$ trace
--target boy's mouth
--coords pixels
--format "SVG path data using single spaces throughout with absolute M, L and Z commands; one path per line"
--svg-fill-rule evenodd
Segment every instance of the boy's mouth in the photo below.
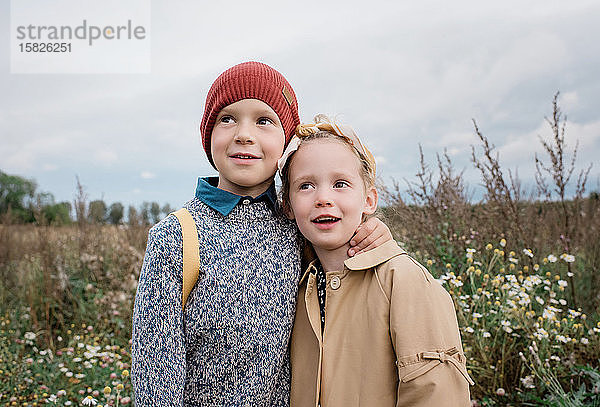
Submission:
M 246 153 L 236 153 L 230 155 L 230 158 L 241 159 L 248 160 L 259 159 L 259 157 L 252 154 Z

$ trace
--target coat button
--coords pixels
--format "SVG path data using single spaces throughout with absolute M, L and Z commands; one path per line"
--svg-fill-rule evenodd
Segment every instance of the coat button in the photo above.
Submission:
M 241 202 L 245 205 L 246 205 L 250 204 L 250 200 L 249 199 L 245 199 Z
M 341 285 L 341 281 L 339 277 L 337 276 L 335 276 L 331 279 L 330 284 L 330 285 L 333 290 L 337 290 L 340 286 Z

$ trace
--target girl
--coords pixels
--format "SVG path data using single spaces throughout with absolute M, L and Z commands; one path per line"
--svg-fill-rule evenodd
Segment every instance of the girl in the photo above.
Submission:
M 283 182 L 282 191 L 284 206 L 290 218 L 295 219 L 300 230 L 312 246 L 318 258 L 309 265 L 301 278 L 291 344 L 291 362 L 292 372 L 291 405 L 332 407 L 363 406 L 470 406 L 468 383 L 473 384 L 465 369 L 465 363 L 456 316 L 451 298 L 426 269 L 409 256 L 392 241 L 349 259 L 347 252 L 353 231 L 365 218 L 376 210 L 378 197 L 375 185 L 375 163 L 373 157 L 350 128 L 337 125 L 323 116 L 317 116 L 314 124 L 300 126 L 279 162 Z

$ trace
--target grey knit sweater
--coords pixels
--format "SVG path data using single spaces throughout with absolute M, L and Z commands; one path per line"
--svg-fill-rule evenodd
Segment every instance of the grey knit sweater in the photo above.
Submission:
M 150 230 L 146 253 L 141 272 L 134 305 L 132 348 L 132 378 L 137 406 L 288 406 L 290 379 L 288 344 L 294 317 L 300 268 L 300 242 L 295 224 L 276 213 L 266 201 L 238 205 L 226 217 L 195 198 L 185 205 L 192 215 L 199 231 L 200 276 L 182 312 L 182 234 L 180 225 L 174 216 L 167 217 Z

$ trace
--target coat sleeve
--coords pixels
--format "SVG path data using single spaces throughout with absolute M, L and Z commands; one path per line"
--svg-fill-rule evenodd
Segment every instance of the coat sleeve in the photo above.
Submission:
M 182 233 L 178 221 L 170 216 L 150 230 L 144 259 L 135 298 L 132 326 L 132 381 L 136 406 L 183 406 L 183 398 L 185 382 L 186 358 L 182 305 Z
M 451 297 L 426 269 L 407 255 L 401 255 L 390 261 L 390 333 L 395 352 L 399 379 L 397 393 L 397 406 L 425 407 L 430 406 L 446 407 L 470 406 L 469 385 L 472 381 L 466 372 L 464 356 L 455 311 Z

